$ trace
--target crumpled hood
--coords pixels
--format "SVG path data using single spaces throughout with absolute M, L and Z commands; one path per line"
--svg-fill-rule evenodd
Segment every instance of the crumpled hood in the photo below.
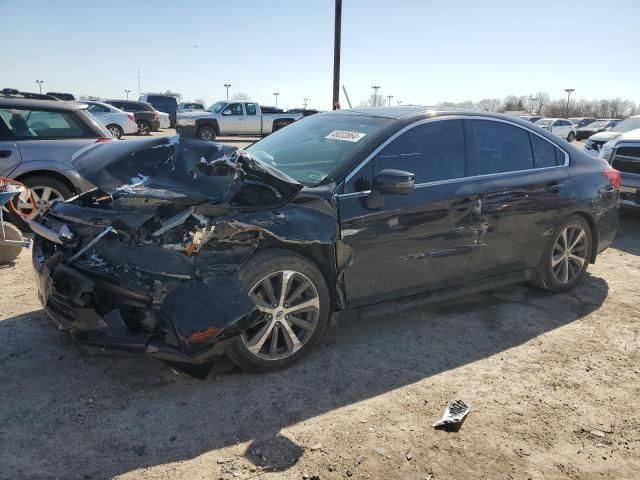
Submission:
M 130 140 L 97 144 L 73 160 L 73 165 L 82 176 L 107 194 L 118 194 L 130 196 L 167 199 L 187 204 L 192 203 L 212 202 L 217 203 L 230 202 L 246 182 L 259 183 L 274 191 L 277 198 L 285 202 L 299 192 L 303 185 L 278 170 L 261 162 L 247 152 L 228 145 L 176 137 L 161 137 L 139 141 Z

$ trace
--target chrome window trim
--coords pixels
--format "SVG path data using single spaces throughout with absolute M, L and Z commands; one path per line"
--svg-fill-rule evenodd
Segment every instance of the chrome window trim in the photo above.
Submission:
M 342 182 L 338 185 L 334 191 L 340 189 L 349 181 L 370 161 L 383 149 L 402 134 L 416 127 L 421 125 L 438 121 L 457 120 L 486 120 L 493 121 L 510 125 L 520 128 L 541 138 L 560 150 L 565 154 L 565 161 L 563 165 L 536 168 L 487 174 L 416 184 L 413 188 L 419 188 L 427 186 L 464 181 L 474 179 L 492 177 L 530 171 L 537 171 L 568 167 L 570 162 L 570 157 L 567 151 L 563 148 L 539 133 L 531 129 L 514 122 L 504 119 L 490 117 L 470 115 L 451 115 L 453 116 L 438 117 L 423 119 L 406 126 L 387 139 L 381 144 L 348 174 Z M 370 190 L 365 191 L 336 194 L 338 198 L 369 194 Z

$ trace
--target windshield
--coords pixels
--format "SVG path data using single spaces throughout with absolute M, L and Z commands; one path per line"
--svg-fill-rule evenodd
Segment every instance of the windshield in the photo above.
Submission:
M 628 118 L 622 121 L 610 130 L 616 132 L 626 132 L 631 130 L 640 129 L 640 117 L 633 118 Z
M 595 129 L 599 128 L 603 128 L 610 122 L 605 120 L 606 121 L 594 121 L 589 123 L 585 125 L 583 125 L 583 128 Z
M 304 118 L 280 130 L 247 148 L 247 151 L 263 162 L 276 168 L 306 186 L 315 186 L 324 181 L 335 168 L 369 143 L 374 135 L 394 120 L 383 118 L 351 115 L 321 114 Z
M 535 125 L 544 126 L 550 126 L 553 122 L 555 120 L 551 119 L 541 119 L 533 123 L 537 124 Z
M 219 113 L 227 104 L 227 102 L 221 101 L 219 101 L 210 106 L 207 110 L 208 111 L 212 113 Z

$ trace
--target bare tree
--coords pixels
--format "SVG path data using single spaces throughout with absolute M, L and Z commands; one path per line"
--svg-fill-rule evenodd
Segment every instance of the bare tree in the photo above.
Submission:
M 478 102 L 475 106 L 479 110 L 491 112 L 497 112 L 501 108 L 502 104 L 501 100 L 494 98 L 486 98 L 488 99 L 483 99 Z
M 365 100 L 360 102 L 358 105 L 359 108 L 375 107 L 384 106 L 387 104 L 385 98 L 383 94 L 377 94 L 373 93 Z
M 194 101 L 194 103 L 198 103 L 204 106 L 206 105 L 206 101 L 205 103 L 204 99 L 200 98 L 196 98 Z
M 540 91 L 535 94 L 535 98 L 537 99 L 537 111 L 538 115 L 544 115 L 544 108 L 550 100 L 550 95 L 546 92 Z
M 244 92 L 237 92 L 232 96 L 231 100 L 238 101 L 250 101 L 251 99 L 250 95 Z

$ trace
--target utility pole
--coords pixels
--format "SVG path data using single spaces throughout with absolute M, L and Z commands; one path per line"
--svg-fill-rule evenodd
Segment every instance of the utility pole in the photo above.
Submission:
M 391 104 L 391 100 L 393 97 L 393 95 L 387 95 L 388 102 L 388 106 L 392 105 Z
M 129 95 L 129 93 L 132 91 L 130 90 L 126 89 L 124 90 L 126 94 L 126 98 L 128 101 Z
M 278 100 L 279 92 L 274 92 L 273 94 L 275 98 L 275 106 L 277 109 L 278 104 Z
M 233 85 L 226 83 L 225 82 L 224 86 L 226 89 L 226 99 L 228 102 L 229 98 L 229 88 Z
M 36 80 L 36 84 L 37 82 L 39 86 L 39 92 L 41 95 L 42 91 L 42 84 L 45 82 L 42 80 Z
M 374 107 L 377 107 L 378 100 L 377 93 L 380 88 L 380 86 L 373 85 L 372 88 L 374 91 Z
M 563 91 L 567 92 L 567 97 L 566 112 L 565 117 L 568 118 L 569 110 L 569 106 L 571 93 L 575 91 L 576 90 L 572 88 L 568 88 Z
M 308 102 L 308 98 L 303 98 L 303 106 L 304 110 L 306 110 Z
M 332 106 L 333 110 L 340 109 L 339 97 L 340 73 L 340 62 L 341 40 L 341 26 L 342 4 L 342 0 L 335 0 L 334 36 L 334 54 L 333 77 L 333 104 Z

